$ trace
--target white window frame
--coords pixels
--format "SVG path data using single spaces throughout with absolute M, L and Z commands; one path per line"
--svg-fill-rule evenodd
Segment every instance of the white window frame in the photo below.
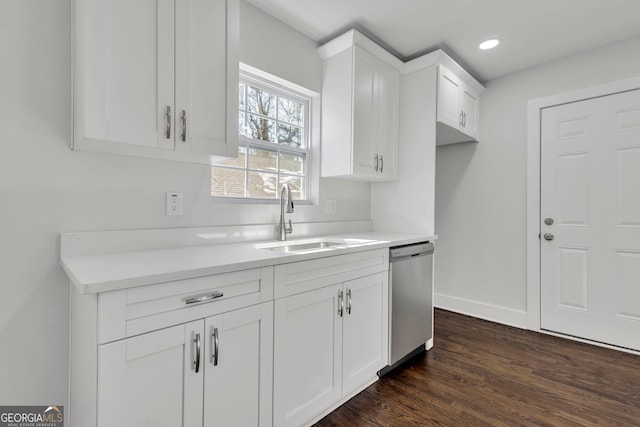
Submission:
M 249 66 L 241 67 L 239 83 L 259 88 L 277 96 L 299 102 L 304 105 L 303 130 L 303 139 L 305 148 L 300 148 L 282 145 L 275 143 L 254 139 L 241 134 L 238 135 L 239 147 L 246 147 L 245 163 L 244 168 L 216 165 L 211 167 L 245 170 L 245 192 L 248 187 L 249 172 L 266 172 L 263 170 L 251 169 L 248 164 L 249 160 L 249 149 L 255 148 L 280 154 L 305 155 L 303 175 L 290 174 L 279 170 L 280 155 L 276 155 L 277 170 L 272 172 L 276 177 L 276 187 L 279 192 L 281 186 L 280 181 L 281 176 L 302 177 L 304 195 L 304 199 L 295 199 L 297 204 L 311 204 L 313 199 L 313 180 L 318 178 L 312 174 L 313 170 L 312 137 L 313 106 L 314 100 L 311 94 L 302 93 L 296 88 L 290 88 L 270 78 L 264 73 L 260 76 L 247 70 Z M 240 197 L 211 195 L 215 202 L 225 202 L 255 204 L 272 204 L 279 203 L 278 192 L 274 198 Z M 256 113 L 250 113 L 257 116 L 263 117 L 276 122 L 275 131 L 277 141 L 277 124 L 281 123 L 290 124 L 286 122 L 281 122 L 276 118 L 264 116 Z M 235 114 L 239 114 L 242 110 L 238 109 Z M 249 113 L 244 109 L 245 114 Z

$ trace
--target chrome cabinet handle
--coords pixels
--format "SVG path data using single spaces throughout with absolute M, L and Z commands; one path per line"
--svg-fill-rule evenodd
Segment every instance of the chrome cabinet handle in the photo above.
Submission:
M 195 373 L 198 373 L 200 369 L 200 364 L 201 344 L 200 333 L 196 333 L 193 341 L 194 341 L 196 349 L 195 359 L 193 362 L 193 368 L 195 371 Z
M 212 333 L 211 335 L 213 348 L 211 354 L 211 361 L 215 367 L 218 365 L 219 345 L 219 341 L 218 328 L 216 328 L 212 327 Z
M 338 293 L 338 315 L 341 317 L 343 317 L 344 307 L 343 292 L 341 289 Z
M 347 295 L 347 306 L 346 311 L 347 309 L 347 314 L 351 314 L 352 303 L 351 294 L 351 289 L 348 289 L 347 292 L 346 297 Z
M 461 128 L 463 125 L 463 111 L 460 111 L 459 116 L 459 124 Z
M 384 172 L 383 171 L 384 164 L 383 157 L 382 155 L 379 156 L 380 160 L 380 173 Z
M 465 128 L 466 128 L 466 112 L 463 111 L 462 114 L 462 120 L 463 118 L 462 127 Z
M 378 172 L 379 168 L 379 157 L 377 153 L 374 158 L 375 160 L 375 171 Z
M 171 108 L 170 106 L 166 106 L 165 113 L 165 121 L 166 125 L 165 130 L 165 138 L 170 140 L 171 136 Z
M 186 112 L 185 110 L 181 110 L 181 128 L 182 126 L 181 135 L 181 140 L 182 142 L 186 142 L 187 125 Z
M 223 297 L 224 296 L 223 292 L 217 291 L 212 292 L 183 298 L 183 299 L 187 305 L 197 303 L 204 302 Z

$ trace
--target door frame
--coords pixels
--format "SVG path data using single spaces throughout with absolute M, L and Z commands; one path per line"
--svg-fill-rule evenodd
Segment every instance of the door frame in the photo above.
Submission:
M 540 98 L 529 100 L 527 107 L 527 180 L 526 221 L 526 285 L 527 319 L 528 328 L 535 331 L 541 331 L 541 284 L 540 227 L 541 217 L 540 213 L 541 205 L 541 123 L 542 109 L 579 101 L 640 89 L 640 76 L 633 78 L 617 81 Z

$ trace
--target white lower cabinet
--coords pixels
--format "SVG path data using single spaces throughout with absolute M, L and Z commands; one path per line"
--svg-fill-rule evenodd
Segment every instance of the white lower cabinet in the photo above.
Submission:
M 274 426 L 299 426 L 309 419 L 311 415 L 318 413 L 340 397 L 341 392 L 340 373 L 342 346 L 342 322 L 337 314 L 338 296 L 342 288 L 341 284 L 310 291 L 275 301 L 274 318 L 275 329 L 274 346 Z
M 194 373 L 191 363 L 194 353 L 192 341 L 196 336 L 203 337 L 203 323 L 199 321 L 153 332 L 100 346 L 98 353 L 98 426 L 124 426 L 151 425 L 159 427 L 190 426 L 201 425 L 202 411 L 202 385 L 203 369 L 198 373 Z
M 388 287 L 389 251 L 384 248 L 264 267 L 84 295 L 74 286 L 71 293 L 70 427 L 130 427 L 301 426 L 313 422 L 377 379 L 376 372 L 388 364 Z
M 273 303 L 265 303 L 98 346 L 98 426 L 152 426 L 156 427 L 197 426 L 271 426 L 271 393 L 273 325 Z
M 343 324 L 342 337 L 342 395 L 349 394 L 376 375 L 378 370 L 387 365 L 388 353 L 388 273 L 384 272 L 344 283 L 346 305 Z
M 206 354 L 204 381 L 204 427 L 223 426 L 270 426 L 272 418 L 272 398 L 273 310 L 273 303 L 266 303 L 260 306 L 255 306 L 223 314 L 205 320 L 205 333 L 208 338 Z
M 387 364 L 388 352 L 388 271 L 379 273 L 301 293 L 276 300 L 274 311 L 274 426 L 298 426 L 308 423 L 345 397 L 363 387 L 376 378 L 376 372 Z

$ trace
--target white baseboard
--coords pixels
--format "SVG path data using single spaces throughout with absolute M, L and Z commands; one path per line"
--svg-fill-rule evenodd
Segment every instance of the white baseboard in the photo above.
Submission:
M 528 317 L 527 312 L 466 299 L 435 293 L 434 300 L 435 307 L 458 313 L 524 329 L 528 329 Z

